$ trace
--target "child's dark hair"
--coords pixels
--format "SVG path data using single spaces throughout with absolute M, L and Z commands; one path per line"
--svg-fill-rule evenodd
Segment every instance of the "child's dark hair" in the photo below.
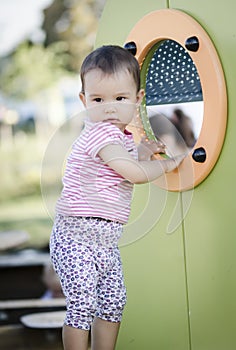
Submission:
M 131 53 L 125 49 L 119 46 L 115 45 L 106 45 L 96 49 L 89 54 L 83 62 L 81 67 L 80 74 L 82 84 L 82 88 L 81 92 L 84 93 L 84 78 L 85 74 L 94 69 L 99 69 L 105 74 L 113 74 L 121 70 L 126 70 L 133 76 L 135 83 L 137 87 L 137 93 L 140 88 L 140 69 L 139 64 L 135 57 Z

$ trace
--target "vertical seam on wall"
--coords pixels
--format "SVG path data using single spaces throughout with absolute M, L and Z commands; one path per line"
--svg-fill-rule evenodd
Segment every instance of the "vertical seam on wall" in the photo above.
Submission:
M 192 344 L 191 325 L 191 313 L 190 309 L 189 292 L 188 274 L 187 267 L 187 261 L 186 242 L 186 235 L 184 221 L 183 201 L 183 196 L 181 192 L 180 194 L 180 206 L 181 210 L 182 226 L 182 238 L 183 250 L 184 264 L 184 268 L 185 288 L 186 296 L 187 310 L 187 314 L 188 332 L 189 350 L 193 349 L 192 348 Z
M 166 7 L 169 8 L 170 7 L 170 3 L 168 2 L 171 0 L 166 0 Z

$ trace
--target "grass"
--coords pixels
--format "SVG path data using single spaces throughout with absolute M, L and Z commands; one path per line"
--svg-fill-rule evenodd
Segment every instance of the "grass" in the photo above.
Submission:
M 48 141 L 46 137 L 40 139 L 34 135 L 24 135 L 24 139 L 15 139 L 14 144 L 2 143 L 2 147 L 0 147 L 0 157 L 3 165 L 1 168 L 0 191 L 0 231 L 15 230 L 23 230 L 29 233 L 30 239 L 27 244 L 27 247 L 42 247 L 47 246 L 52 227 L 52 221 L 44 205 L 40 190 L 41 164 L 43 157 L 45 148 Z M 54 165 L 52 165 L 49 170 L 54 174 Z M 52 180 L 50 177 L 49 184 Z
M 81 120 L 72 118 L 71 123 L 66 123 L 65 126 L 55 130 L 47 125 L 39 129 L 41 133 L 31 134 L 19 133 L 10 137 L 2 134 L 0 125 L 0 153 L 1 165 L 2 163 L 0 178 L 0 231 L 11 230 L 24 230 L 28 232 L 30 236 L 28 246 L 33 247 L 40 247 L 45 246 L 48 242 L 53 223 L 51 218 L 54 214 L 55 203 L 61 191 L 61 180 L 65 157 L 72 143 L 77 136 L 81 127 Z M 45 201 L 47 209 L 43 206 Z
M 30 237 L 29 241 L 24 245 L 27 247 L 42 248 L 48 245 L 50 235 L 52 227 L 52 221 L 43 205 L 42 199 L 39 195 L 38 197 L 27 197 L 19 198 L 12 200 L 0 205 L 0 231 L 17 230 L 22 230 L 27 232 Z

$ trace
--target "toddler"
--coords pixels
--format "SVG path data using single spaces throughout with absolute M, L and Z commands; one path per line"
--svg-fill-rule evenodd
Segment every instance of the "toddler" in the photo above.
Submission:
M 126 288 L 125 288 L 118 242 L 123 230 L 123 225 L 128 222 L 133 185 L 149 182 L 176 168 L 183 159 L 184 155 L 162 160 L 150 160 L 150 155 L 156 152 L 163 152 L 163 145 L 153 142 L 143 142 L 140 146 L 136 147 L 131 133 L 125 127 L 132 121 L 145 93 L 140 87 L 140 71 L 138 62 L 132 54 L 119 46 L 107 45 L 96 49 L 85 58 L 81 68 L 82 90 L 79 97 L 87 110 L 87 117 L 83 131 L 73 145 L 72 151 L 68 158 L 63 181 L 63 189 L 56 206 L 56 215 L 50 242 L 51 257 L 54 267 L 60 278 L 67 305 L 67 312 L 63 330 L 64 350 L 88 350 L 88 335 L 91 330 L 91 345 L 93 350 L 114 350 L 124 307 L 126 303 Z

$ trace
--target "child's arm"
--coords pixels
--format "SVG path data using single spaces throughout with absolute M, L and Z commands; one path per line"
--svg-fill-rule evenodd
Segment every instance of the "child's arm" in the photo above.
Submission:
M 160 160 L 146 161 L 137 161 L 130 155 L 126 149 L 119 145 L 109 144 L 100 150 L 98 154 L 103 160 L 107 164 L 124 178 L 132 183 L 136 184 L 140 184 L 150 182 L 154 180 L 162 175 L 167 172 L 174 170 L 182 161 L 186 155 L 185 154 L 177 156 L 172 158 Z

